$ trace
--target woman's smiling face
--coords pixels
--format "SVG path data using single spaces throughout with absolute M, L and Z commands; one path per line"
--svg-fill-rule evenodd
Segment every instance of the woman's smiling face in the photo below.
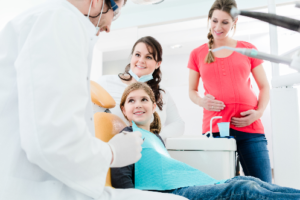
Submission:
M 213 35 L 214 39 L 222 39 L 226 38 L 229 34 L 229 33 L 233 26 L 236 21 L 233 21 L 232 17 L 226 12 L 219 10 L 214 10 L 212 16 L 210 20 L 211 26 L 211 31 Z
M 149 128 L 151 123 L 153 113 L 155 112 L 156 104 L 154 104 L 151 100 L 149 96 L 144 90 L 140 89 L 130 92 L 130 93 L 127 97 L 125 103 L 123 108 L 122 106 L 122 111 L 129 121 L 129 122 L 134 121 L 136 124 L 143 125 Z
M 161 62 L 156 62 L 154 56 L 150 53 L 152 53 L 152 50 L 149 46 L 149 52 L 145 43 L 140 42 L 135 46 L 131 59 L 130 65 L 130 69 L 139 77 L 150 74 L 152 74 L 156 68 L 157 69 L 160 66 Z

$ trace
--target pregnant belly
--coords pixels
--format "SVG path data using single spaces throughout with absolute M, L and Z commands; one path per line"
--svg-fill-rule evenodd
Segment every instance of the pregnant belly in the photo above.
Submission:
M 244 112 L 250 110 L 256 110 L 257 108 L 258 107 L 249 105 L 241 104 L 226 104 L 226 106 L 223 111 L 218 112 L 208 111 L 204 109 L 203 123 L 202 128 L 202 133 L 204 133 L 210 130 L 210 119 L 213 117 L 218 116 L 222 116 L 222 118 L 220 119 L 213 120 L 212 127 L 212 132 L 219 132 L 218 128 L 217 123 L 224 122 L 230 122 L 232 117 L 236 117 L 239 118 L 243 117 L 240 112 Z M 257 120 L 253 123 L 248 126 L 240 128 L 235 127 L 231 124 L 230 123 L 230 128 L 245 132 L 259 133 L 263 132 L 263 127 L 260 120 L 261 119 Z

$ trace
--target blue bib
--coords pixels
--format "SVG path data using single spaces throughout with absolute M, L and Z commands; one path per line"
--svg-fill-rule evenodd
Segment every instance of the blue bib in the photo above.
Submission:
M 132 125 L 133 131 L 140 131 L 145 139 L 142 148 L 142 157 L 135 165 L 135 188 L 143 190 L 168 190 L 191 186 L 211 185 L 224 183 L 226 180 L 219 181 L 200 171 L 182 162 L 176 160 L 171 157 L 164 146 L 161 140 L 154 134 L 150 132 L 143 129 L 137 127 L 133 121 Z

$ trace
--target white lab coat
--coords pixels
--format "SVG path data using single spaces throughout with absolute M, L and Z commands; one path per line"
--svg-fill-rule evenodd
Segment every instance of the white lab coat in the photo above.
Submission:
M 159 193 L 143 192 L 136 190 L 117 190 L 104 187 L 107 172 L 111 159 L 111 151 L 108 145 L 94 137 L 94 127 L 89 85 L 89 78 L 93 45 L 96 41 L 95 28 L 83 14 L 71 4 L 64 0 L 57 1 L 53 0 L 26 11 L 8 23 L 0 33 L 0 200 L 70 200 L 105 199 L 109 200 L 126 199 L 182 199 L 182 198 Z

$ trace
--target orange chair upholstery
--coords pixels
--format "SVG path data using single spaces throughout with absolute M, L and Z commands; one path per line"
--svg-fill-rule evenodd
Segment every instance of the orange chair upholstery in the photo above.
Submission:
M 105 142 L 107 142 L 115 135 L 119 133 L 122 129 L 126 127 L 126 125 L 122 119 L 115 115 L 110 113 L 102 112 L 97 112 L 95 113 L 94 113 L 95 135 L 97 138 Z M 100 85 L 93 81 L 91 81 L 91 90 L 92 102 L 97 106 L 108 109 L 113 108 L 116 104 L 114 100 L 105 89 L 100 86 Z M 111 173 L 109 169 L 106 180 L 106 186 L 108 186 L 112 187 L 111 182 Z M 98 109 L 93 109 L 96 110 Z
M 114 108 L 116 104 L 116 103 L 109 93 L 102 87 L 97 83 L 93 81 L 89 81 L 91 82 L 91 98 L 93 103 L 98 105 L 99 106 L 103 108 L 109 109 L 110 108 Z

